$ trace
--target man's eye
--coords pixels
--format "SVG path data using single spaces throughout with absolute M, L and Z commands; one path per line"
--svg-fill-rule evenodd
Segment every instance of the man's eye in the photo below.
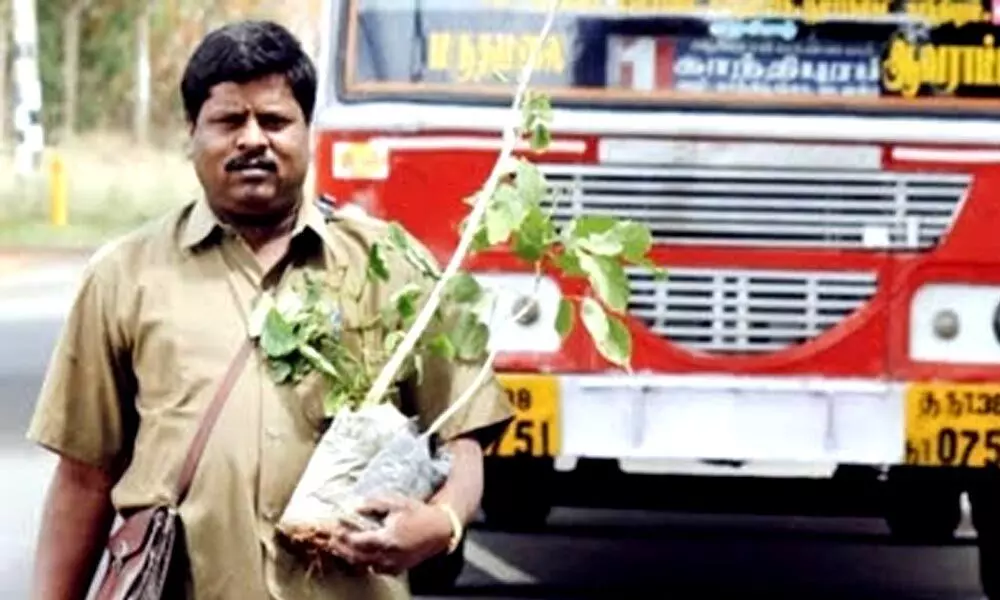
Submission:
M 291 120 L 279 115 L 262 115 L 257 119 L 261 127 L 271 129 L 275 129 L 283 127 L 288 124 Z
M 244 115 L 233 113 L 235 114 L 225 114 L 216 116 L 212 121 L 218 124 L 230 126 L 240 125 L 246 120 Z

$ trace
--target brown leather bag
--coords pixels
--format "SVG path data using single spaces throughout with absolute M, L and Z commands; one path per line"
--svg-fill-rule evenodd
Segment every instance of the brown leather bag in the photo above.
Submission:
M 178 553 L 177 547 L 181 531 L 181 521 L 176 508 L 183 500 L 188 492 L 211 431 L 242 369 L 254 347 L 253 340 L 247 339 L 231 362 L 215 395 L 205 414 L 189 448 L 177 482 L 175 504 L 153 506 L 129 515 L 109 539 L 107 546 L 109 562 L 96 595 L 96 600 L 159 600 L 167 597 L 167 586 L 173 573 L 170 569 L 177 565 Z

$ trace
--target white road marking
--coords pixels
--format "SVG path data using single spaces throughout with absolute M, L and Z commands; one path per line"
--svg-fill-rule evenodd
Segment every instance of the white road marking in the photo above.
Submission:
M 66 264 L 39 266 L 26 265 L 17 270 L 0 276 L 0 293 L 6 294 L 16 292 L 17 288 L 48 286 L 71 287 L 75 286 L 82 276 L 84 266 L 80 264 L 70 263 Z
M 537 579 L 471 540 L 467 539 L 464 550 L 465 560 L 472 566 L 500 582 L 506 584 L 516 584 L 527 585 L 537 583 Z
M 0 322 L 35 320 L 54 320 L 64 318 L 68 312 L 78 288 L 82 267 L 75 263 L 42 267 L 35 269 L 29 267 L 23 270 L 0 277 Z
M 960 497 L 961 511 L 962 518 L 955 533 L 955 537 L 960 540 L 976 540 L 978 536 L 977 532 L 972 522 L 971 510 L 972 512 L 971 503 L 967 493 L 963 492 Z
M 57 291 L 50 294 L 36 294 L 20 297 L 0 297 L 0 322 L 35 320 L 56 320 L 64 318 L 68 312 L 73 300 L 73 293 L 64 291 Z

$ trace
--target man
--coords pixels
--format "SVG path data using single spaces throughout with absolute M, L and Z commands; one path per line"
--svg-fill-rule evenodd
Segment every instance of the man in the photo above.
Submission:
M 34 598 L 48 600 L 82 597 L 91 583 L 115 516 L 168 500 L 189 442 L 229 362 L 246 337 L 249 308 L 263 290 L 281 282 L 284 268 L 321 267 L 346 281 L 364 275 L 368 246 L 385 228 L 376 223 L 324 218 L 302 190 L 309 163 L 309 122 L 315 101 L 316 81 L 313 65 L 287 30 L 268 22 L 240 22 L 210 33 L 190 58 L 180 89 L 189 126 L 192 160 L 205 195 L 99 252 L 90 263 L 52 359 L 28 437 L 61 456 L 44 509 L 34 573 Z M 445 426 L 443 436 L 453 454 L 453 469 L 445 485 L 429 502 L 374 502 L 389 515 L 379 532 L 334 531 L 330 543 L 344 565 L 316 572 L 275 533 L 275 525 L 324 427 L 321 396 L 304 387 L 274 385 L 258 351 L 243 370 L 208 442 L 189 494 L 180 507 L 185 541 L 184 597 L 199 599 L 406 598 L 405 570 L 449 548 L 456 540 L 455 516 L 467 523 L 481 498 L 483 446 L 508 424 L 511 412 L 494 382 Z M 414 411 L 425 425 L 469 386 L 477 369 L 438 362 L 414 391 Z M 389 284 L 373 286 L 362 304 L 375 310 L 412 275 L 399 260 Z

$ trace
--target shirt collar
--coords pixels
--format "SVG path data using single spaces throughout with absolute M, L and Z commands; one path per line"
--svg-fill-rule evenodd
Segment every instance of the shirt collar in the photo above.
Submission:
M 231 231 L 229 226 L 220 221 L 206 201 L 202 198 L 195 202 L 181 237 L 181 244 L 186 249 L 191 249 L 205 242 L 216 230 Z M 336 250 L 336 246 L 329 232 L 324 215 L 314 203 L 304 200 L 296 217 L 296 223 L 293 230 L 293 238 L 298 236 L 307 229 L 311 230 L 332 250 Z

